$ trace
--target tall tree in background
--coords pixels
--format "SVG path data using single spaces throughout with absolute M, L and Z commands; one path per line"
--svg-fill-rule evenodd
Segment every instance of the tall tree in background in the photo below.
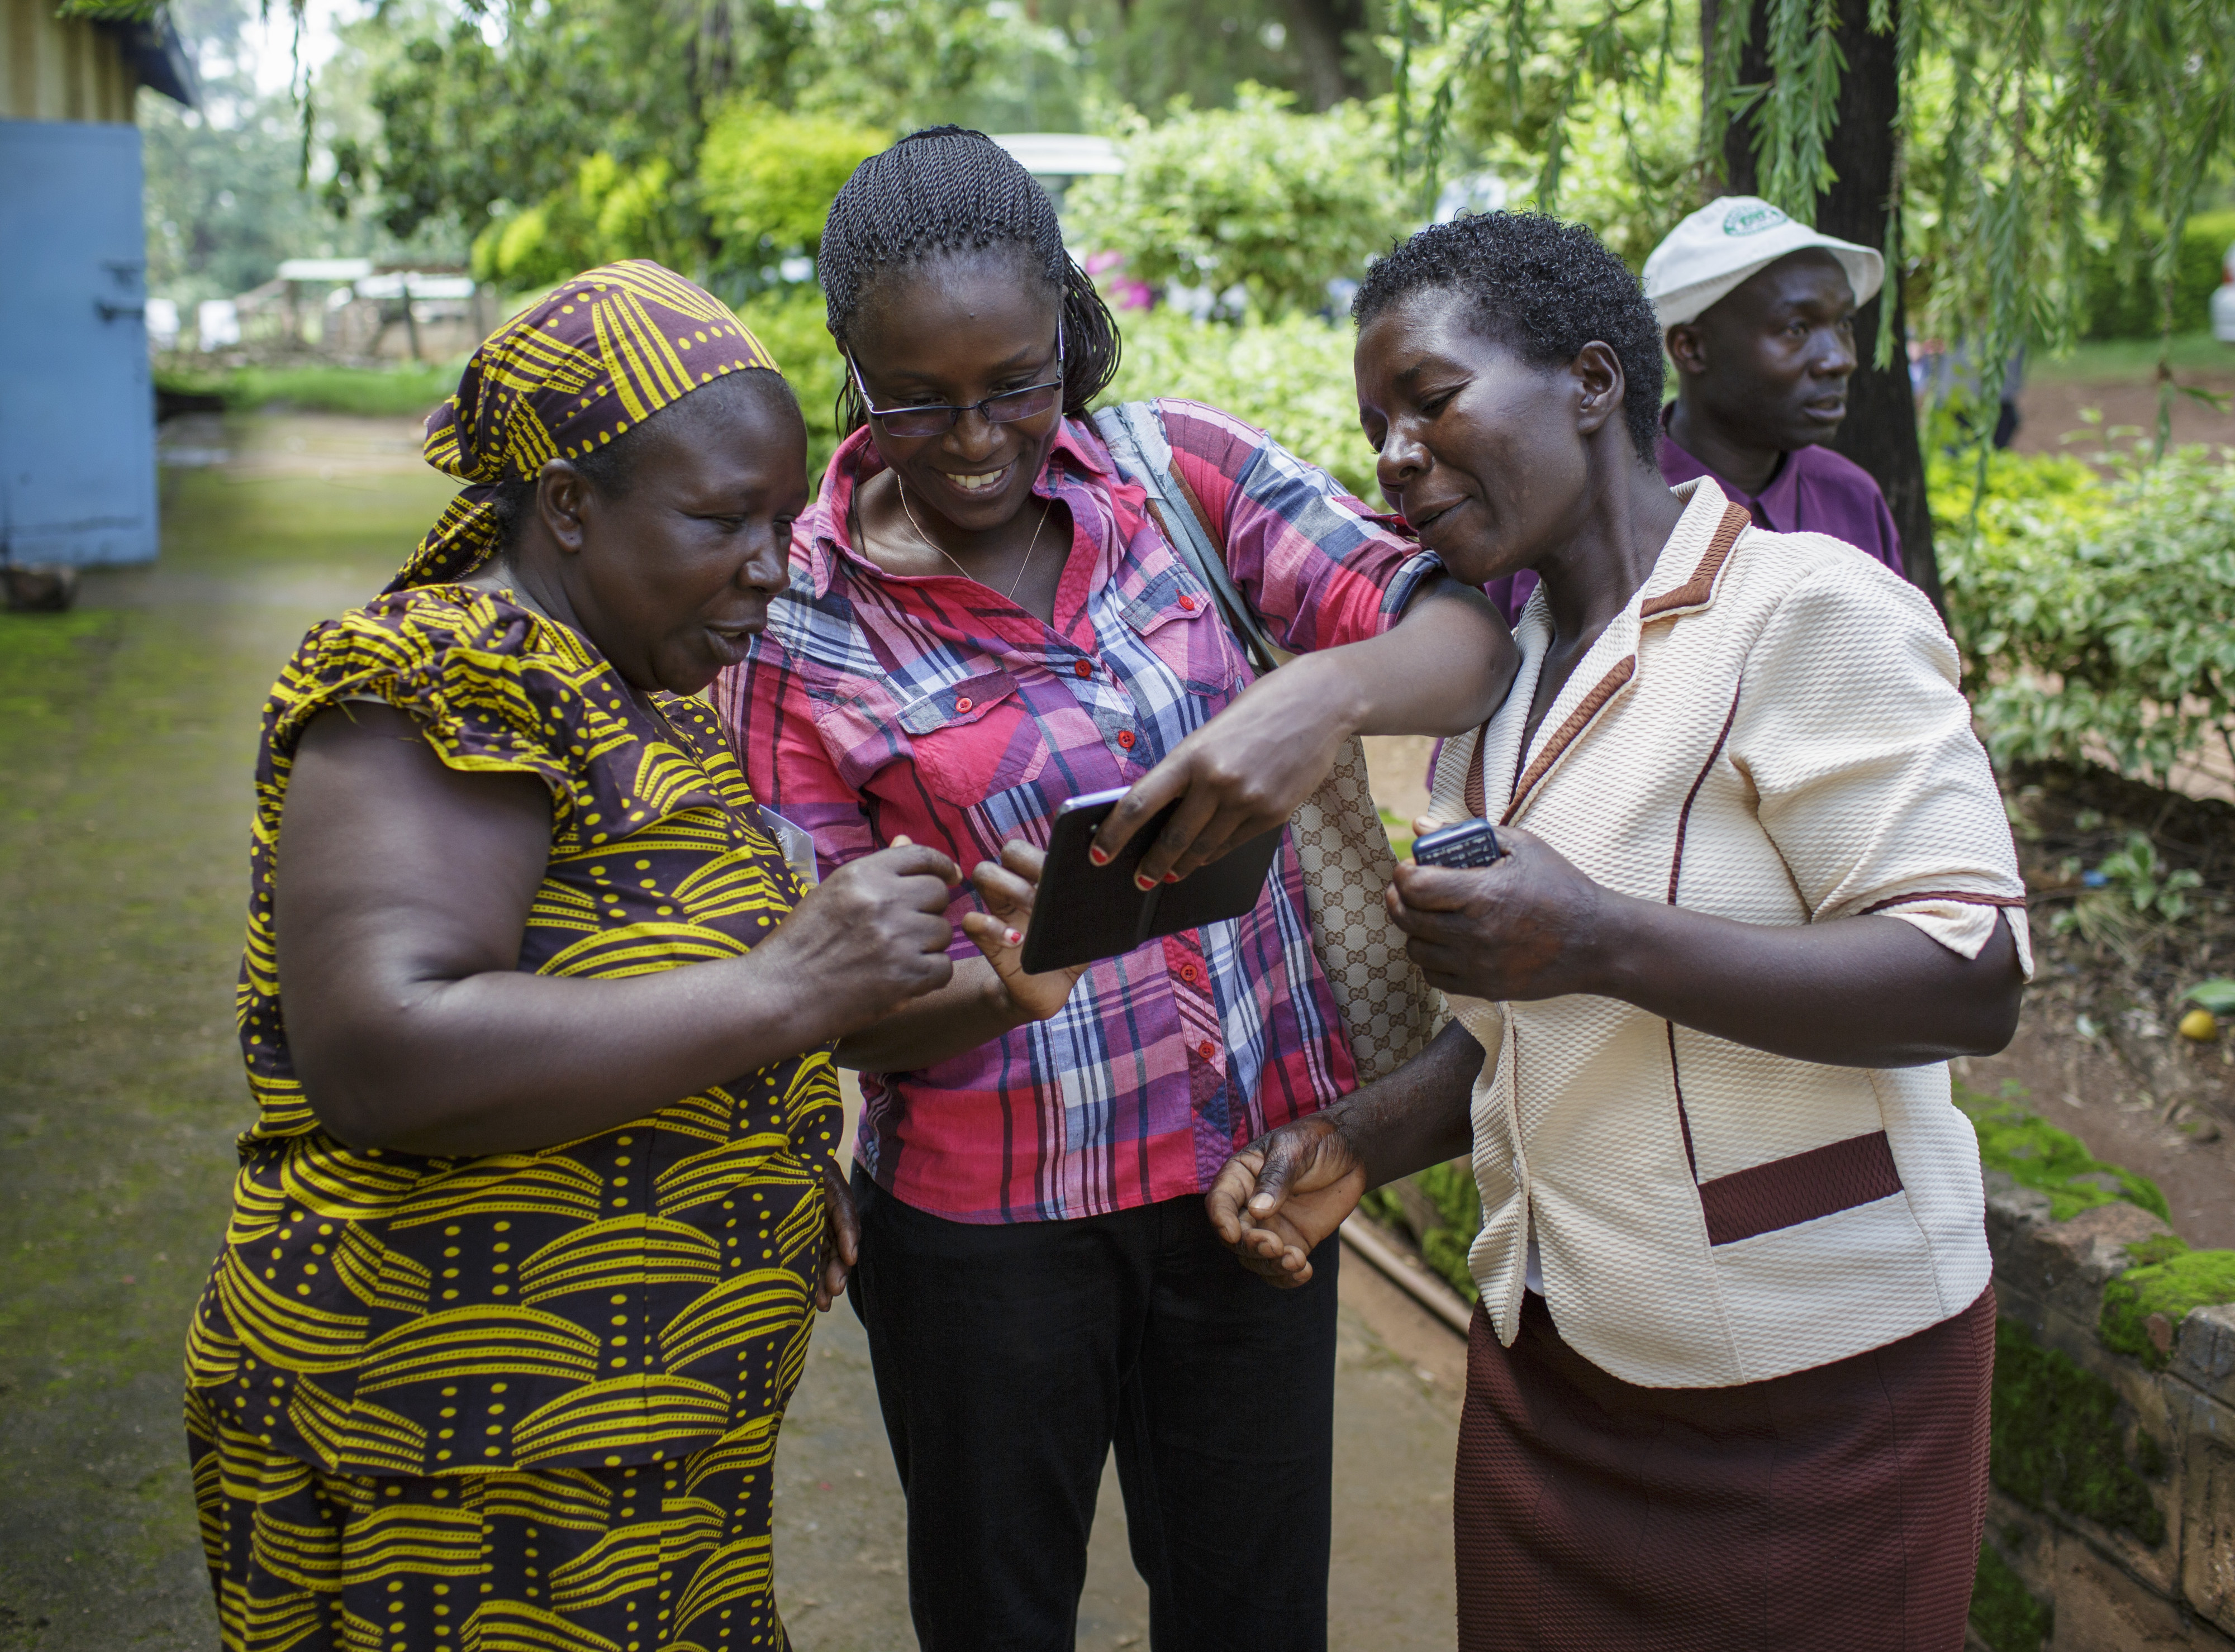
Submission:
M 1991 405 L 2011 355 L 2022 342 L 2055 352 L 2080 334 L 2096 248 L 2107 241 L 2120 265 L 2145 264 L 2160 297 L 2160 446 L 2176 393 L 2169 347 L 2180 234 L 2202 192 L 2235 155 L 2235 36 L 2224 0 L 1709 0 L 1701 31 L 1668 0 L 1446 0 L 1432 11 L 1415 0 L 1392 0 L 1399 37 L 1399 157 L 1425 161 L 1431 178 L 1469 115 L 1537 129 L 1535 204 L 1557 211 L 1563 168 L 1580 119 L 1632 121 L 1695 65 L 1702 105 L 1695 201 L 1728 182 L 1846 238 L 1885 249 L 1891 279 L 1865 328 L 1868 346 L 1841 445 L 1876 475 L 1895 507 L 1921 584 L 1937 585 L 1903 367 L 1909 311 L 1921 306 L 1934 333 L 1965 346 Z
M 1884 494 L 1899 532 L 1908 574 L 1939 607 L 1943 606 L 1905 345 L 1907 329 L 1897 222 L 1893 214 L 1901 134 L 1900 0 L 1832 0 L 1831 37 L 1845 62 L 1824 155 L 1832 181 L 1816 195 L 1813 224 L 1827 234 L 1885 251 L 1891 307 L 1865 305 L 1856 318 L 1857 369 L 1849 384 L 1848 410 L 1833 446 L 1871 474 Z M 1730 85 L 1768 88 L 1776 79 L 1768 49 L 1772 22 L 1770 0 L 1732 0 L 1751 13 L 1734 20 L 1716 0 L 1701 0 L 1701 61 L 1712 62 L 1719 47 L 1732 56 Z M 1766 96 L 1724 123 L 1720 154 L 1709 156 L 1708 180 L 1736 195 L 1762 193 L 1756 151 L 1766 140 Z M 1877 342 L 1883 328 L 1890 328 L 1893 347 L 1881 361 Z M 1742 23 L 1730 41 L 1719 41 L 1719 29 Z
M 1341 101 L 1365 96 L 1370 89 L 1360 70 L 1359 43 L 1368 35 L 1371 22 L 1366 0 L 1285 0 L 1288 31 L 1297 44 L 1308 80 L 1308 90 L 1315 107 L 1324 111 Z

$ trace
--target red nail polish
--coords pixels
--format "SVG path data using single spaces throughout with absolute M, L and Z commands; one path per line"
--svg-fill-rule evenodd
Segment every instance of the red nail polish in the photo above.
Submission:
M 1179 881 L 1179 875 L 1175 872 L 1167 872 L 1163 881 L 1167 883 L 1175 883 Z
M 1108 864 L 1111 857 L 1097 846 L 1090 846 L 1089 856 L 1091 862 L 1097 866 Z
M 1021 932 L 1011 927 L 1004 931 L 1006 941 L 1008 945 L 1014 946 L 1020 944 L 1024 937 Z
M 1134 880 L 1137 888 L 1144 892 L 1150 890 L 1156 887 L 1154 881 L 1145 875 L 1137 874 Z

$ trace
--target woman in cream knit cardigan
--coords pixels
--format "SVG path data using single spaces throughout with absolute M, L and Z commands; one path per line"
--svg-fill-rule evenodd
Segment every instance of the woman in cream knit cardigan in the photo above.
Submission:
M 1458 1021 L 1412 1066 L 1237 1155 L 1210 1197 L 1214 1223 L 1248 1263 L 1281 1284 L 1308 1278 L 1310 1255 L 1369 1186 L 1469 1152 L 1485 1215 L 1469 1262 L 1479 1288 L 1454 1498 L 1462 1648 L 1960 1648 L 1982 1518 L 1994 1314 L 1976 1140 L 1950 1099 L 1945 1059 L 2007 1042 L 2029 964 L 2022 884 L 1996 787 L 1958 689 L 1956 652 L 1923 596 L 1858 550 L 1823 535 L 1765 533 L 1705 479 L 1670 490 L 1653 467 L 1662 358 L 1651 311 L 1629 272 L 1582 227 L 1498 213 L 1431 228 L 1375 266 L 1357 300 L 1360 409 L 1386 494 L 1455 576 L 1476 584 L 1531 567 L 1544 581 L 1516 628 L 1524 661 L 1510 698 L 1479 732 L 1448 743 L 1436 772 L 1434 823 L 1487 815 L 1509 853 L 1478 871 L 1404 866 L 1390 898 L 1428 979 L 1452 995 Z

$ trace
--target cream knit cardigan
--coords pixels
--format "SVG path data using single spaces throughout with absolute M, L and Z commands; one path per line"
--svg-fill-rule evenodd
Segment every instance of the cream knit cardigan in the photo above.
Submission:
M 1887 913 L 1973 958 L 2006 914 L 2026 973 L 2032 973 L 2022 882 L 1999 791 L 1959 691 L 1957 652 L 1924 597 L 1863 552 L 1826 535 L 1760 531 L 1704 478 L 1674 490 L 1686 507 L 1651 575 L 1579 663 L 1524 753 L 1521 736 L 1551 631 L 1544 594 L 1534 596 L 1517 627 L 1523 663 L 1511 694 L 1482 731 L 1447 742 L 1436 771 L 1432 813 L 1445 822 L 1483 813 L 1534 832 L 1604 887 L 1764 926 Z M 1778 1376 L 1880 1347 L 1964 1310 L 1989 1281 L 1980 1169 L 1973 1129 L 1953 1105 L 1945 1063 L 1887 1070 L 1822 1065 L 1764 1052 L 1667 1022 L 1611 998 L 1572 995 L 1504 1006 L 1455 998 L 1452 1007 L 1488 1053 L 1472 1098 L 1473 1161 L 1485 1218 L 1469 1263 L 1500 1340 L 1516 1336 L 1532 1229 L 1548 1304 L 1562 1337 L 1601 1368 L 1639 1386 L 1719 1387 Z

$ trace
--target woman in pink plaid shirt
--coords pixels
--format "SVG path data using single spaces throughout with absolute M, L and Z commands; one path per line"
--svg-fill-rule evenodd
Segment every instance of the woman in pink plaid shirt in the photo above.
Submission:
M 915 134 L 862 164 L 833 204 L 819 259 L 831 331 L 849 361 L 842 443 L 794 539 L 791 577 L 750 659 L 718 683 L 716 700 L 761 801 L 812 833 L 824 871 L 906 839 L 978 869 L 951 912 L 967 925 L 953 981 L 838 1046 L 868 1100 L 855 1154 L 862 1248 L 852 1282 L 908 1509 L 911 1609 L 926 1652 L 1071 1648 L 1098 1485 L 1113 1443 L 1157 1649 L 1324 1647 L 1335 1302 L 1333 1257 L 1310 1288 L 1283 1294 L 1235 1268 L 1209 1224 L 1202 1196 L 1235 1149 L 1355 1087 L 1350 1046 L 1312 945 L 1301 875 L 1285 844 L 1255 910 L 1077 972 L 1026 977 L 1017 956 L 1053 812 L 1069 796 L 1131 785 L 1097 847 L 1111 853 L 1175 797 L 1182 806 L 1142 862 L 1146 878 L 1181 875 L 1288 817 L 1356 732 L 1455 733 L 1480 723 L 1505 692 L 1514 652 L 1502 622 L 1398 528 L 1252 427 L 1198 403 L 1157 403 L 1174 465 L 1249 601 L 1296 661 L 1255 685 L 1217 609 L 1083 416 L 1117 368 L 1115 323 L 1064 248 L 1052 204 L 1026 172 L 984 135 L 949 128 Z M 1245 1469 L 1261 1521 L 1236 1518 L 1231 1494 Z

